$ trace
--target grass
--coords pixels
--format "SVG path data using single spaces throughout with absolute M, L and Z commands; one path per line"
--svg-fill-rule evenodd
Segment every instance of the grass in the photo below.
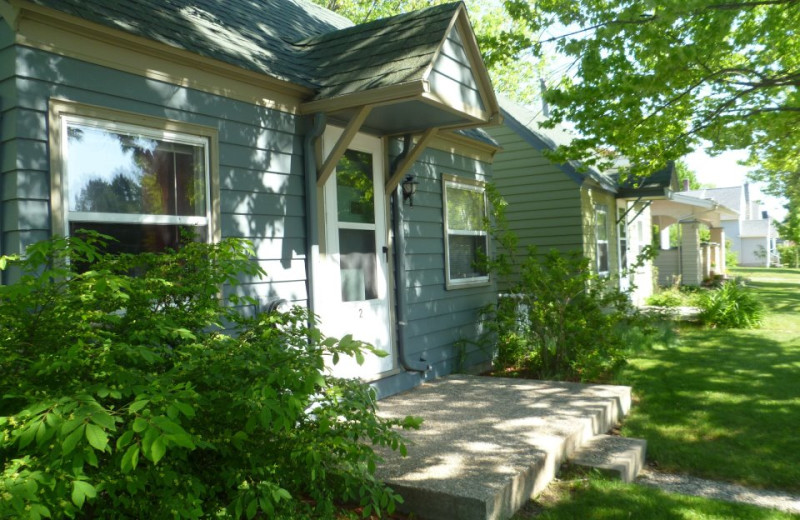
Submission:
M 800 269 L 736 269 L 735 274 L 752 278 L 752 289 L 768 308 L 763 328 L 754 330 L 710 330 L 683 328 L 678 335 L 677 344 L 651 350 L 630 361 L 619 382 L 633 386 L 637 401 L 622 430 L 624 436 L 647 438 L 648 442 L 648 459 L 663 471 L 685 473 L 706 478 L 729 481 L 755 487 L 800 492 L 800 322 Z
M 654 488 L 633 484 L 626 484 L 594 476 L 587 478 L 576 478 L 551 484 L 546 492 L 515 515 L 512 520 L 525 520 L 535 518 L 539 520 L 569 520 L 582 519 L 605 520 L 623 519 L 674 520 L 797 520 L 800 516 L 748 505 L 667 493 Z
M 800 325 L 800 269 L 740 269 L 732 273 L 751 279 L 751 287 L 767 309 L 763 327 L 755 330 L 727 330 L 684 327 L 679 330 L 674 343 L 645 351 L 632 360 L 617 382 L 633 385 L 636 403 L 622 430 L 623 435 L 648 439 L 648 461 L 661 470 L 738 483 L 754 487 L 800 492 Z M 547 490 L 514 516 L 512 520 L 609 519 L 687 519 L 799 520 L 800 516 L 753 506 L 667 493 L 648 487 L 611 481 L 597 475 L 577 475 L 573 473 L 550 485 Z

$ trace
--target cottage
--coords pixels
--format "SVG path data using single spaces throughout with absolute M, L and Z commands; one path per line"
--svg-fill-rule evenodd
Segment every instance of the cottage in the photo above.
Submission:
M 528 246 L 534 246 L 542 253 L 554 248 L 562 252 L 578 250 L 587 257 L 598 274 L 609 277 L 623 289 L 633 288 L 632 299 L 641 304 L 652 292 L 652 274 L 648 263 L 632 272 L 628 267 L 633 266 L 644 247 L 651 243 L 650 209 L 637 190 L 621 190 L 616 176 L 576 163 L 557 164 L 546 157 L 546 152 L 570 141 L 574 136 L 561 127 L 546 130 L 538 125 L 546 118 L 542 112 L 534 112 L 500 96 L 503 125 L 486 129 L 502 148 L 494 160 L 494 178 L 499 191 L 508 203 L 507 214 L 510 229 L 519 236 L 520 254 L 526 254 Z
M 270 276 L 264 280 L 248 280 L 238 289 L 267 305 L 283 300 L 307 306 L 320 316 L 323 331 L 333 335 L 351 333 L 387 352 L 388 357 L 336 368 L 339 373 L 373 381 L 381 395 L 393 394 L 463 366 L 476 366 L 489 360 L 477 346 L 461 351 L 455 345 L 479 334 L 477 311 L 496 296 L 493 281 L 472 262 L 488 245 L 487 235 L 478 225 L 485 213 L 484 184 L 489 178 L 497 143 L 476 128 L 499 122 L 499 108 L 463 5 L 454 3 L 358 25 L 305 0 L 210 1 L 1 0 L 0 27 L 2 130 L 2 181 L 0 185 L 0 254 L 21 253 L 32 242 L 89 228 L 117 237 L 119 251 L 153 251 L 176 245 L 180 231 L 191 230 L 198 241 L 240 236 L 254 241 L 259 262 Z M 13 282 L 16 274 L 6 271 L 3 283 Z

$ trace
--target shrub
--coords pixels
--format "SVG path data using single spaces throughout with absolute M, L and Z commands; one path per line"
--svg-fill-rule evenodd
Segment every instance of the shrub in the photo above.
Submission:
M 730 269 L 738 265 L 738 256 L 736 252 L 732 248 L 732 242 L 730 239 L 726 239 L 725 260 L 726 268 Z
M 362 358 L 372 348 L 346 337 L 339 341 L 321 336 L 301 309 L 246 318 L 220 300 L 220 290 L 236 284 L 240 276 L 258 276 L 262 271 L 248 258 L 249 250 L 242 242 L 226 240 L 217 245 L 190 243 L 173 253 L 107 256 L 97 252 L 102 238 L 89 233 L 85 238 L 56 239 L 31 246 L 24 260 L 4 258 L 24 273 L 18 284 L 0 287 L 0 455 L 4 467 L 0 483 L 0 517 L 173 518 L 275 518 L 332 517 L 341 503 L 351 501 L 364 506 L 364 512 L 392 510 L 400 497 L 372 477 L 378 458 L 370 444 L 406 451 L 396 426 L 415 427 L 416 419 L 384 420 L 375 415 L 375 393 L 357 382 L 332 378 L 325 372 L 324 358 L 346 355 Z M 233 304 L 248 302 L 231 296 Z
M 701 292 L 697 302 L 701 309 L 700 320 L 705 324 L 713 327 L 726 328 L 754 328 L 760 326 L 764 317 L 764 308 L 761 302 L 750 293 L 743 284 L 730 281 L 723 284 L 717 289 Z
M 777 250 L 779 255 L 781 265 L 787 267 L 796 268 L 800 267 L 800 246 L 789 243 L 777 246 Z
M 537 255 L 533 249 L 520 268 L 520 283 L 489 312 L 487 326 L 497 338 L 497 351 L 496 362 L 499 367 L 521 369 L 533 377 L 591 381 L 601 380 L 624 364 L 627 354 L 636 343 L 630 341 L 635 335 L 637 343 L 641 338 L 643 318 L 635 312 L 626 295 L 610 287 L 611 281 L 597 276 L 589 266 L 589 261 L 577 252 L 564 255 L 554 250 L 543 256 Z
M 646 303 L 648 305 L 660 307 L 666 307 L 671 308 L 685 305 L 685 299 L 682 293 L 676 288 L 669 288 L 653 294 L 647 298 Z

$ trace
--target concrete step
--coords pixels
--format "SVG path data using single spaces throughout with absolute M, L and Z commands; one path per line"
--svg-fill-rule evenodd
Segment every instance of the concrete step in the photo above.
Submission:
M 465 376 L 451 376 L 425 384 L 410 391 L 379 401 L 379 409 L 384 417 L 400 418 L 409 414 L 425 419 L 420 430 L 402 433 L 408 440 L 408 458 L 387 452 L 385 462 L 380 465 L 375 475 L 403 496 L 405 502 L 399 509 L 425 520 L 504 520 L 544 489 L 554 477 L 560 465 L 589 439 L 607 431 L 627 413 L 630 407 L 630 387 Z
M 633 482 L 644 466 L 647 442 L 643 439 L 629 438 L 602 434 L 586 440 L 583 446 L 576 451 L 570 461 L 574 466 L 593 468 L 609 473 L 625 482 Z

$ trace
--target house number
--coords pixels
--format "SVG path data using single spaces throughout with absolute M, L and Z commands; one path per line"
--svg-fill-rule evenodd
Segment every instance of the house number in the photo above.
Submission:
M 363 318 L 363 308 L 359 308 L 358 311 L 359 314 L 359 318 Z

